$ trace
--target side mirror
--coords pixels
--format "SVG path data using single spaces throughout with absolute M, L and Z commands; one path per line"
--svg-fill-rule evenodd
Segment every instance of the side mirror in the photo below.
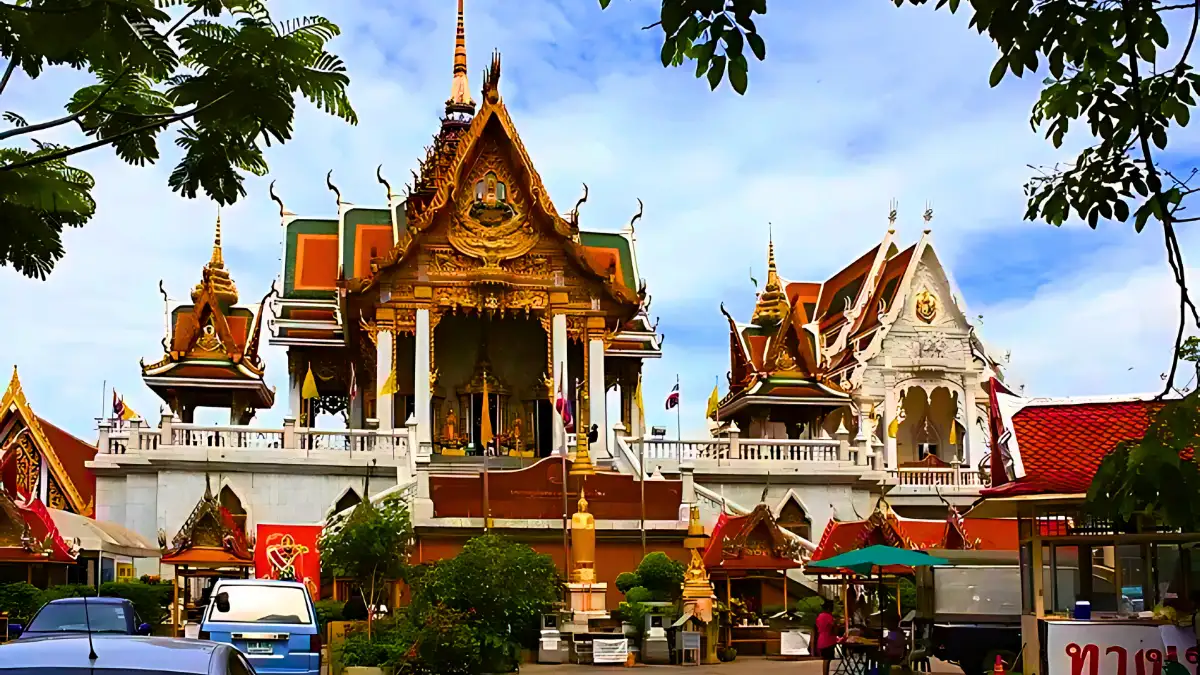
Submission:
M 221 592 L 214 597 L 217 609 L 219 612 L 226 613 L 230 611 L 229 597 L 227 592 Z
M 10 623 L 8 627 L 8 635 L 9 639 L 15 639 L 19 637 L 23 631 L 23 625 L 21 624 Z
M 136 630 L 136 634 L 142 636 L 149 636 L 151 633 L 151 626 L 147 623 L 142 623 L 137 626 Z

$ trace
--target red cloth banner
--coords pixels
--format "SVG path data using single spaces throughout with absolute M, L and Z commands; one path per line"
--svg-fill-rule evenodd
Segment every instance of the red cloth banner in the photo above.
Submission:
M 258 524 L 254 556 L 255 564 L 255 577 L 260 579 L 293 580 L 303 582 L 308 589 L 314 601 L 319 600 L 320 588 L 320 563 L 317 542 L 322 530 L 322 525 L 292 525 Z

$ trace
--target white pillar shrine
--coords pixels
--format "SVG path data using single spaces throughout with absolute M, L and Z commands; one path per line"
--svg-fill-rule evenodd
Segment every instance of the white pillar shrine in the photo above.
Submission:
M 375 415 L 379 422 L 380 429 L 392 430 L 393 426 L 393 398 L 391 394 L 383 395 L 383 388 L 386 382 L 391 375 L 394 367 L 394 337 L 392 332 L 388 330 L 379 330 L 376 339 L 376 411 Z
M 605 381 L 605 353 L 603 337 L 593 335 L 587 342 L 588 356 L 589 419 L 591 424 L 597 425 L 598 437 L 590 452 L 594 461 L 601 457 L 611 457 L 609 450 L 609 437 L 611 433 L 606 415 L 607 401 Z
M 419 443 L 432 443 L 431 388 L 431 345 L 432 337 L 429 308 L 416 309 L 415 329 L 414 382 L 414 398 L 413 413 L 416 419 L 417 439 Z

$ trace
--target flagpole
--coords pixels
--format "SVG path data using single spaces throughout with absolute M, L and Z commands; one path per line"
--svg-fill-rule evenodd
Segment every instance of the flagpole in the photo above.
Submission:
M 107 397 L 108 391 L 107 384 L 105 379 L 102 384 L 102 401 L 101 414 L 100 418 L 102 421 L 105 417 L 104 413 L 107 403 Z
M 681 401 L 679 401 L 676 406 L 677 416 L 677 442 L 681 442 Z M 679 393 L 681 399 L 681 391 L 679 391 L 680 380 L 679 379 L 679 375 L 677 374 L 676 388 Z

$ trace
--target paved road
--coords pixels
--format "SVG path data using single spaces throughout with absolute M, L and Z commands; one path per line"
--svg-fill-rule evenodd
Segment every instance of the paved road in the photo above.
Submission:
M 821 664 L 820 660 L 798 661 L 788 661 L 746 657 L 741 657 L 730 663 L 684 668 L 677 666 L 648 666 L 640 665 L 630 669 L 646 675 L 664 675 L 669 672 L 681 675 L 821 675 Z M 608 675 L 617 675 L 623 668 L 619 666 L 584 666 L 568 664 L 560 665 L 546 665 L 528 664 L 521 667 L 521 675 L 582 675 L 604 673 Z M 935 662 L 932 675 L 961 675 L 963 671 L 952 665 Z

